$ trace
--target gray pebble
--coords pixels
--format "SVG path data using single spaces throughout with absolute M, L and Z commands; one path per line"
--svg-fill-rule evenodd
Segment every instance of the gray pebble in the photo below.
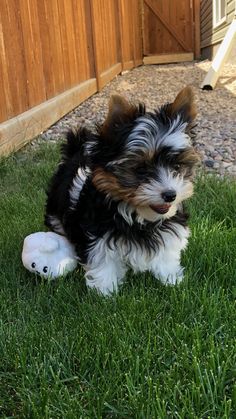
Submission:
M 236 84 L 232 83 L 227 86 L 218 82 L 214 90 L 210 92 L 201 90 L 199 86 L 211 63 L 207 61 L 175 64 L 142 66 L 127 72 L 123 76 L 118 76 L 113 80 L 100 92 L 95 94 L 72 111 L 42 134 L 35 142 L 46 141 L 60 141 L 69 127 L 74 126 L 86 125 L 89 129 L 94 129 L 95 124 L 103 122 L 107 114 L 109 97 L 111 93 L 117 92 L 135 103 L 144 102 L 148 110 L 152 110 L 168 102 L 172 102 L 180 90 L 187 85 L 193 85 L 198 110 L 197 123 L 195 130 L 197 134 L 194 144 L 201 157 L 204 166 L 208 171 L 220 174 L 230 173 L 236 175 L 236 138 L 235 105 Z M 224 65 L 221 77 L 226 78 L 234 78 L 236 73 L 236 65 L 228 63 Z
M 204 163 L 206 167 L 213 168 L 214 166 L 214 160 L 205 160 Z

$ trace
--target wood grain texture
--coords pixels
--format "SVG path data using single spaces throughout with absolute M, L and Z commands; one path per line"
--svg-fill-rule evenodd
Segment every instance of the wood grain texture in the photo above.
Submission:
M 103 83 L 101 79 L 101 74 L 108 70 L 115 65 L 121 62 L 120 32 L 119 15 L 119 8 L 117 0 L 93 0 L 90 2 L 91 8 L 91 13 L 93 36 L 94 49 L 96 72 L 99 90 L 103 87 Z
M 128 2 L 125 0 L 119 0 L 118 4 L 119 6 L 120 32 L 121 53 L 122 65 L 122 70 L 132 69 L 131 68 L 137 65 L 137 61 L 140 60 L 142 61 L 142 40 L 141 21 L 141 17 L 140 0 L 131 0 Z
M 1 91 L 0 105 L 0 153 L 14 150 L 45 129 L 91 94 L 105 86 L 108 82 L 123 70 L 130 69 L 142 63 L 141 4 L 143 0 L 1 0 L 0 5 L 0 84 Z
M 77 86 L 31 109 L 1 124 L 0 125 L 0 155 L 7 155 L 17 150 L 29 142 L 29 140 L 36 136 L 47 128 L 60 118 L 97 91 L 97 86 L 95 78 L 88 81 L 84 82 Z
M 36 0 L 19 0 L 19 12 L 21 20 L 21 25 L 23 44 L 22 49 L 25 59 L 26 76 L 27 78 L 26 86 L 28 98 L 29 107 L 32 107 L 46 100 L 46 95 L 43 70 L 42 47 L 40 35 L 38 15 L 37 4 Z
M 144 0 L 143 13 L 144 13 L 143 34 L 144 55 L 173 54 L 183 52 L 194 52 L 194 28 L 193 19 L 192 0 Z
M 95 76 L 90 9 L 87 0 L 1 0 L 0 5 L 0 70 L 1 78 L 0 85 L 2 92 L 0 112 L 0 123 L 22 113 L 35 106 Z
M 16 149 L 51 124 L 69 110 L 78 105 L 82 99 L 99 90 L 118 74 L 125 70 L 129 70 L 143 63 L 143 54 L 151 56 L 145 57 L 144 62 L 167 62 L 168 56 L 171 62 L 189 59 L 195 49 L 200 48 L 193 36 L 193 19 L 198 11 L 199 0 L 0 0 L 0 86 L 1 90 L 0 107 L 0 151 L 9 150 L 12 140 L 12 149 Z M 32 115 L 39 117 L 39 122 L 32 122 Z M 26 117 L 32 108 L 32 113 L 28 120 Z M 28 121 L 29 126 L 25 125 L 22 121 Z M 195 4 L 194 12 L 190 7 Z M 17 124 L 16 117 L 22 123 Z M 41 109 L 38 114 L 38 105 Z M 51 115 L 46 114 L 50 111 Z
M 194 58 L 194 57 L 193 53 L 176 53 L 174 54 L 165 54 L 153 55 L 146 57 L 144 57 L 143 61 L 145 65 L 150 64 L 160 64 L 175 63 L 188 61 L 192 61 Z
M 16 0 L 0 1 L 0 20 L 1 28 L 0 35 L 1 39 L 0 43 L 1 83 L 2 87 L 1 106 L 1 121 L 2 121 L 22 112 L 29 107 L 27 91 L 27 85 L 26 64 L 24 52 L 23 36 L 19 11 L 19 4 Z
M 194 0 L 194 4 L 193 2 L 194 8 L 193 12 L 194 20 L 194 57 L 195 59 L 199 59 L 201 55 L 200 38 L 200 0 Z

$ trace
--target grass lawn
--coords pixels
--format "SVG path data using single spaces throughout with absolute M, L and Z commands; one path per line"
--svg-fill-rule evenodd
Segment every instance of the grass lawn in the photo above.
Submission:
M 188 248 L 183 257 L 183 264 L 186 268 L 185 281 L 178 287 L 165 287 L 148 274 L 136 276 L 129 274 L 127 281 L 116 297 L 104 298 L 86 290 L 82 273 L 75 273 L 53 283 L 39 282 L 21 265 L 21 250 L 24 237 L 32 232 L 43 230 L 43 219 L 46 183 L 54 170 L 59 155 L 57 145 L 45 145 L 30 147 L 25 151 L 0 162 L 0 384 L 0 418 L 79 418 L 171 418 L 236 418 L 236 185 L 234 181 L 201 175 L 196 184 L 195 195 L 189 202 L 192 233 Z

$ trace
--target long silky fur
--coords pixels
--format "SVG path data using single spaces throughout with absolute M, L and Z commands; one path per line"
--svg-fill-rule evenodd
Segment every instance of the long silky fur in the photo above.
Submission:
M 45 216 L 45 223 L 51 230 L 55 230 L 55 226 L 59 226 L 58 231 L 65 235 L 75 246 L 79 261 L 84 265 L 91 262 L 92 249 L 96 249 L 96 242 L 99 250 L 103 249 L 105 239 L 108 250 L 112 252 L 119 246 L 125 248 L 121 252 L 131 253 L 136 249 L 146 255 L 155 255 L 167 244 L 166 234 L 178 238 L 182 228 L 187 228 L 187 215 L 183 207 L 182 203 L 178 204 L 175 214 L 169 218 L 162 217 L 154 221 L 144 219 L 138 214 L 137 203 L 134 198 L 135 194 L 143 184 L 147 185 L 147 176 L 157 183 L 159 178 L 155 171 L 155 165 L 172 170 L 173 165 L 177 163 L 184 164 L 187 182 L 191 182 L 192 172 L 198 160 L 193 148 L 188 145 L 183 149 L 182 141 L 180 150 L 164 143 L 160 146 L 161 140 L 157 139 L 157 145 L 152 138 L 153 150 L 150 154 L 148 140 L 132 141 L 132 134 L 144 117 L 151 121 L 150 126 L 156 127 L 156 132 L 167 133 L 172 129 L 177 130 L 185 130 L 184 136 L 193 137 L 191 116 L 184 116 L 184 110 L 177 112 L 178 100 L 174 106 L 165 105 L 158 111 L 147 113 L 143 105 L 129 107 L 118 102 L 118 106 L 124 107 L 124 112 L 120 111 L 110 115 L 102 126 L 93 133 L 85 128 L 70 131 L 67 136 L 67 141 L 62 147 L 62 158 L 48 188 Z M 147 175 L 142 175 L 142 164 Z M 127 207 L 130 211 L 126 214 Z

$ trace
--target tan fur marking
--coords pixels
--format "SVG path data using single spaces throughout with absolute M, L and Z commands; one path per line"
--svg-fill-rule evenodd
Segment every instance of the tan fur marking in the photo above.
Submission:
M 93 180 L 92 180 L 95 187 L 100 191 L 106 193 L 110 195 L 114 198 L 118 200 L 122 200 L 126 202 L 131 202 L 133 195 L 134 197 L 135 189 L 122 187 L 118 182 L 116 177 L 113 175 L 104 171 L 102 168 L 97 168 L 94 172 Z
M 125 98 L 117 94 L 115 94 L 111 96 L 109 103 L 109 107 L 108 114 L 104 123 L 102 127 L 102 133 L 105 134 L 107 129 L 111 126 L 123 120 L 125 121 L 131 119 L 135 113 L 136 107 L 125 99 Z
M 177 113 L 181 111 L 181 110 L 185 110 L 186 114 L 186 116 L 191 118 L 191 120 L 195 119 L 195 118 L 197 114 L 196 107 L 194 101 L 194 94 L 192 88 L 188 86 L 181 90 L 172 104 L 170 105 L 168 110 L 171 114 L 172 115 Z
M 133 111 L 133 106 L 123 97 L 117 94 L 113 94 L 110 99 L 109 104 L 109 108 L 108 117 L 114 113 L 122 113 L 124 114 Z
M 182 152 L 179 156 L 178 160 L 180 163 L 187 164 L 191 164 L 191 165 L 200 163 L 200 157 L 198 153 L 192 148 L 191 148 L 187 150 Z

